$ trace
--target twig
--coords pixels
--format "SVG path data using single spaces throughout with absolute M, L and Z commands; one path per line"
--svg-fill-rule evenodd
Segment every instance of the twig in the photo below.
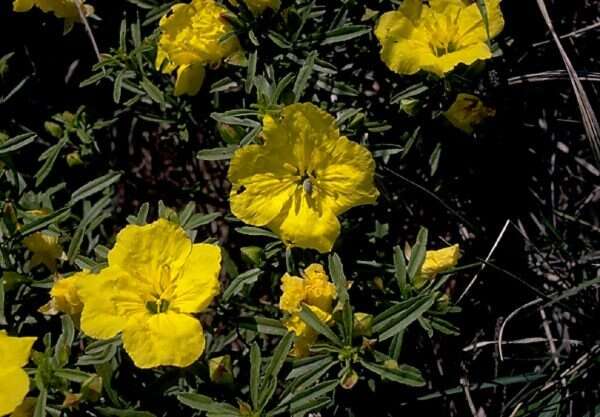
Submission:
M 501 231 L 493 245 L 480 269 L 473 278 L 467 286 L 463 292 L 458 298 L 456 304 L 459 304 L 462 299 L 468 292 L 474 284 L 478 278 L 480 274 L 485 268 L 496 249 L 503 237 L 511 221 L 507 219 Z
M 91 28 L 86 17 L 81 0 L 74 0 L 77 7 L 80 18 L 85 28 L 87 34 L 92 44 L 94 51 L 99 63 L 102 60 L 99 49 Z
M 577 37 L 582 34 L 590 30 L 597 29 L 595 28 L 600 28 L 600 21 L 595 23 L 587 26 L 573 31 L 566 34 L 560 36 L 559 38 L 562 39 L 566 39 L 572 37 Z M 552 42 L 552 40 L 545 40 L 533 44 L 532 47 L 537 47 L 548 44 Z
M 502 324 L 498 336 L 498 349 L 500 361 L 504 361 L 503 348 L 502 350 L 503 340 L 503 334 L 506 326 L 509 321 L 513 318 L 520 312 L 527 308 L 542 302 L 542 298 L 537 298 L 521 306 L 509 314 Z

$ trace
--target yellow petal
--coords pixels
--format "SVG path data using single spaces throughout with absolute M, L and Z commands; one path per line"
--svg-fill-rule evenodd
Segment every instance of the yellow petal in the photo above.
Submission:
M 293 196 L 283 209 L 281 214 L 267 226 L 280 237 L 288 245 L 303 248 L 310 248 L 315 249 L 322 253 L 330 252 L 336 240 L 340 233 L 341 227 L 339 222 L 333 211 L 316 198 L 310 198 L 301 188 L 297 188 Z
M 302 303 L 306 297 L 306 293 L 304 287 L 304 280 L 299 277 L 292 276 L 287 273 L 281 278 L 281 286 L 282 294 L 279 303 L 279 308 L 283 311 L 290 313 L 300 312 Z
M 55 282 L 50 292 L 53 307 L 57 310 L 70 315 L 76 315 L 81 313 L 83 306 L 77 288 L 77 283 L 79 279 L 85 279 L 92 274 L 81 272 L 66 278 L 61 278 Z
M 182 65 L 177 69 L 177 76 L 174 93 L 175 96 L 187 95 L 192 96 L 196 95 L 199 91 L 203 84 L 205 76 L 205 68 L 203 63 L 198 64 Z
M 433 277 L 438 274 L 456 266 L 460 257 L 460 248 L 458 244 L 457 244 L 438 250 L 431 250 L 426 252 L 426 257 L 423 265 L 421 269 L 421 274 L 425 277 Z
M 317 169 L 317 186 L 323 190 L 324 205 L 333 211 L 337 215 L 341 214 L 355 206 L 369 204 L 373 204 L 380 194 L 374 185 L 375 162 L 370 152 L 364 147 L 357 143 L 351 141 L 342 136 L 336 143 L 335 147 L 329 155 L 329 160 L 323 169 Z
M 23 401 L 29 390 L 29 379 L 25 371 L 18 367 L 12 367 L 8 368 L 0 367 L 0 416 L 4 416 L 14 411 Z
M 330 313 L 332 310 L 332 305 L 333 301 L 336 297 L 336 288 L 334 284 L 330 282 L 327 276 L 322 274 L 309 271 L 306 275 L 305 281 L 306 299 L 306 303 L 312 307 L 316 307 L 323 312 Z
M 34 5 L 34 0 L 14 0 L 13 3 L 13 11 L 16 12 L 26 12 L 30 10 Z
M 7 335 L 5 331 L 0 331 L 0 371 L 5 368 L 19 368 L 24 366 L 28 362 L 32 347 L 37 337 L 12 337 Z
M 202 326 L 198 320 L 186 314 L 180 314 L 169 311 L 164 313 L 151 315 L 136 315 L 130 319 L 127 326 L 123 331 L 123 339 L 124 347 L 138 368 L 150 368 L 160 366 L 171 366 L 186 367 L 190 365 L 200 357 L 204 350 L 205 342 Z
M 34 267 L 40 264 L 43 264 L 52 272 L 56 271 L 57 260 L 61 258 L 63 251 L 62 247 L 58 242 L 58 237 L 44 232 L 36 232 L 23 239 L 23 243 L 33 255 L 31 261 L 31 267 Z
M 83 332 L 89 336 L 100 339 L 108 339 L 113 337 L 121 331 L 124 326 L 126 318 L 119 315 L 114 299 L 117 295 L 116 286 L 119 277 L 127 276 L 126 272 L 114 267 L 107 267 L 98 274 L 91 274 L 77 281 L 77 288 L 79 296 L 84 305 L 81 317 L 81 328 Z
M 145 285 L 154 286 L 156 276 L 166 265 L 170 270 L 171 277 L 177 276 L 187 259 L 192 248 L 192 242 L 181 227 L 164 219 L 160 219 L 152 223 L 144 226 L 130 225 L 121 230 L 117 236 L 115 245 L 108 255 L 108 262 L 111 267 L 118 267 Z
M 209 305 L 220 290 L 219 276 L 221 267 L 221 250 L 217 245 L 207 244 L 195 244 L 192 248 L 191 252 L 183 268 L 181 273 L 176 280 L 176 284 L 171 304 L 172 308 L 183 313 L 194 313 L 202 311 Z
M 435 58 L 431 63 L 423 64 L 423 69 L 434 73 L 441 76 L 451 71 L 460 64 L 470 65 L 479 60 L 485 60 L 491 58 L 492 54 L 487 44 L 483 42 L 479 42 L 444 55 Z
M 460 28 L 460 32 L 461 42 L 465 44 L 487 41 L 487 34 L 485 30 L 485 26 L 481 12 L 477 4 L 473 2 L 461 12 L 457 23 Z M 500 5 L 500 0 L 487 0 L 485 1 L 488 18 L 488 26 L 490 38 L 494 38 L 504 29 L 504 20 Z
M 257 226 L 264 226 L 273 220 L 280 212 L 293 193 L 296 187 L 294 183 L 292 174 L 285 166 L 285 155 L 283 147 L 272 144 L 262 145 L 250 145 L 237 149 L 231 161 L 227 177 L 232 184 L 232 190 L 230 196 L 231 210 L 234 215 L 247 223 Z

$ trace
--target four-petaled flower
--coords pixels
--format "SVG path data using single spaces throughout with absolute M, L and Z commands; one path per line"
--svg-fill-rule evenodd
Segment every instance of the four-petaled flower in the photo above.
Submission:
M 469 65 L 477 61 L 491 58 L 492 54 L 488 42 L 488 32 L 477 3 L 470 0 L 429 0 L 429 5 L 424 5 L 422 0 L 405 0 L 398 10 L 384 13 L 378 21 L 375 33 L 382 47 L 381 56 L 385 64 L 393 71 L 400 74 L 414 74 L 421 70 L 433 73 L 441 77 L 452 70 L 460 63 Z M 493 38 L 501 32 L 504 26 L 504 21 L 500 6 L 500 0 L 485 0 L 488 18 L 489 38 Z
M 32 347 L 36 339 L 35 337 L 11 337 L 7 335 L 5 331 L 0 331 L 0 417 L 13 412 L 23 401 L 29 389 L 30 381 L 26 373 L 22 368 L 28 362 Z
M 129 225 L 118 234 L 115 246 L 108 254 L 108 266 L 96 275 L 90 275 L 78 281 L 78 291 L 84 305 L 81 317 L 81 328 L 87 335 L 100 339 L 108 339 L 121 332 L 125 349 L 139 368 L 148 368 L 164 365 L 185 367 L 197 360 L 204 350 L 205 340 L 201 323 L 193 314 L 203 311 L 218 293 L 220 288 L 218 277 L 220 272 L 221 252 L 218 246 L 211 244 L 193 244 L 181 227 L 162 219 L 145 226 Z
M 189 4 L 178 3 L 172 6 L 170 13 L 164 16 L 160 22 L 161 35 L 157 47 L 156 68 L 161 69 L 165 73 L 170 73 L 177 69 L 177 77 L 174 95 L 194 95 L 198 93 L 204 81 L 206 65 L 218 65 L 222 60 L 238 51 L 240 47 L 237 37 L 233 33 L 234 29 L 224 16 L 228 11 L 213 0 L 194 0 Z
M 235 216 L 247 223 L 256 226 L 266 226 L 279 235 L 287 245 L 315 249 L 321 252 L 329 252 L 340 233 L 341 225 L 336 217 L 354 206 L 374 203 L 379 194 L 374 185 L 375 164 L 371 153 L 363 146 L 341 135 L 333 117 L 312 104 L 305 103 L 286 106 L 279 116 L 266 115 L 263 120 L 263 145 L 254 144 L 239 148 L 233 156 L 228 174 L 232 187 L 230 196 L 231 210 Z
M 283 321 L 284 326 L 290 331 L 295 333 L 294 347 L 291 352 L 291 356 L 302 357 L 307 356 L 311 345 L 315 343 L 318 337 L 318 333 L 301 319 L 299 313 L 304 305 L 310 309 L 323 323 L 330 324 L 332 320 L 333 301 L 336 297 L 336 288 L 330 281 L 322 265 L 318 264 L 312 264 L 303 271 L 303 278 L 286 274 L 281 278 L 281 284 L 282 293 L 279 304 L 279 308 L 289 315 Z

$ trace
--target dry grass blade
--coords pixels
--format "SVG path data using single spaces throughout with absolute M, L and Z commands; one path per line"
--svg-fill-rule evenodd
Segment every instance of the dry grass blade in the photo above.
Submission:
M 519 76 L 512 77 L 508 79 L 508 85 L 515 85 L 530 82 L 541 82 L 557 80 L 565 80 L 570 79 L 568 72 L 564 70 L 552 70 L 550 71 L 543 71 L 543 72 L 527 74 Z M 594 72 L 584 72 L 580 71 L 576 73 L 580 81 L 600 82 L 600 73 Z
M 600 126 L 597 119 L 590 102 L 576 71 L 571 62 L 562 44 L 558 35 L 555 30 L 544 0 L 537 0 L 537 3 L 543 17 L 551 33 L 555 43 L 560 53 L 566 68 L 574 90 L 580 110 L 585 130 L 595 158 L 598 165 L 600 165 Z

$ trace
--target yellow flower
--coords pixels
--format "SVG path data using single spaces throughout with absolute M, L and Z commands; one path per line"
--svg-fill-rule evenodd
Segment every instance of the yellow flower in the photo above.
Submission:
M 263 131 L 264 145 L 250 145 L 237 149 L 232 159 L 228 174 L 232 187 L 230 201 L 233 214 L 245 222 L 257 226 L 266 226 L 279 235 L 287 245 L 316 249 L 322 253 L 330 251 L 340 232 L 340 223 L 336 217 L 354 206 L 374 203 L 379 194 L 374 185 L 374 174 L 375 164 L 371 153 L 364 147 L 341 135 L 333 117 L 312 104 L 304 103 L 284 107 L 279 117 L 268 115 L 263 119 Z
M 85 279 L 92 274 L 81 272 L 66 278 L 62 278 L 56 281 L 55 282 L 50 292 L 51 298 L 50 302 L 47 305 L 43 307 L 41 311 L 46 314 L 55 314 L 58 312 L 66 313 L 72 316 L 76 316 L 80 314 L 83 308 L 83 305 L 79 296 L 77 286 L 80 280 Z
M 177 69 L 177 79 L 175 87 L 175 95 L 193 95 L 197 94 L 203 83 L 206 65 L 218 65 L 222 60 L 238 51 L 240 47 L 237 37 L 231 33 L 235 30 L 224 17 L 227 10 L 213 0 L 193 0 L 190 4 L 179 3 L 172 6 L 171 12 L 163 17 L 160 22 L 161 35 L 158 44 L 156 67 L 166 73 L 170 73 Z
M 84 305 L 81 317 L 81 327 L 84 333 L 98 339 L 107 339 L 121 333 L 125 349 L 138 368 L 149 368 L 164 365 L 184 367 L 193 363 L 204 352 L 205 340 L 200 321 L 192 315 L 207 308 L 220 289 L 218 277 L 220 272 L 221 252 L 218 246 L 210 244 L 193 244 L 181 227 L 162 219 L 146 226 L 128 225 L 118 234 L 115 246 L 108 254 L 108 266 L 96 275 L 90 275 L 78 281 L 77 285 L 80 297 Z
M 57 260 L 62 258 L 63 251 L 62 247 L 58 242 L 58 238 L 59 237 L 42 232 L 36 232 L 23 239 L 23 243 L 28 250 L 32 252 L 31 264 L 31 268 L 34 268 L 42 263 L 52 272 L 56 271 Z
M 30 381 L 26 373 L 22 368 L 28 361 L 33 344 L 37 338 L 33 337 L 11 337 L 7 335 L 5 331 L 0 331 L 0 416 L 4 416 L 14 411 L 24 400 L 29 388 Z
M 281 5 L 281 0 L 242 0 L 251 12 L 256 16 L 262 14 L 265 10 L 269 8 L 275 11 L 279 9 Z M 236 6 L 239 4 L 236 0 L 232 0 L 231 3 Z
M 456 244 L 445 248 L 437 250 L 430 250 L 426 252 L 426 256 L 422 267 L 420 273 L 423 278 L 432 278 L 440 273 L 455 267 L 457 264 L 460 257 L 460 248 L 458 244 Z
M 16 12 L 27 12 L 36 6 L 46 13 L 52 12 L 56 17 L 64 19 L 68 21 L 80 21 L 81 19 L 76 2 L 77 0 L 13 0 L 13 10 Z M 81 0 L 82 11 L 86 17 L 91 15 L 95 12 L 92 6 L 84 4 L 84 0 Z
M 444 114 L 446 118 L 452 125 L 468 134 L 473 134 L 474 126 L 479 124 L 487 118 L 495 116 L 495 110 L 485 106 L 477 96 L 463 93 L 459 94 L 454 102 Z
M 381 45 L 381 58 L 390 69 L 399 74 L 414 74 L 421 70 L 433 73 L 441 77 L 452 70 L 460 63 L 469 65 L 478 60 L 484 60 L 492 57 L 484 22 L 476 2 L 469 0 L 430 0 L 428 5 L 424 5 L 421 0 L 405 0 L 398 10 L 385 13 L 380 18 L 374 32 Z M 488 16 L 490 38 L 497 36 L 504 28 L 504 21 L 500 6 L 500 0 L 485 0 Z
M 279 308 L 290 315 L 283 320 L 284 327 L 295 333 L 294 347 L 291 353 L 293 356 L 302 357 L 308 355 L 310 346 L 318 339 L 318 333 L 305 323 L 300 317 L 299 313 L 302 309 L 302 305 L 306 305 L 322 321 L 327 324 L 332 320 L 331 312 L 333 307 L 333 301 L 336 297 L 336 289 L 320 264 L 312 264 L 304 270 L 303 278 L 286 274 L 282 278 L 282 295 L 280 299 Z

